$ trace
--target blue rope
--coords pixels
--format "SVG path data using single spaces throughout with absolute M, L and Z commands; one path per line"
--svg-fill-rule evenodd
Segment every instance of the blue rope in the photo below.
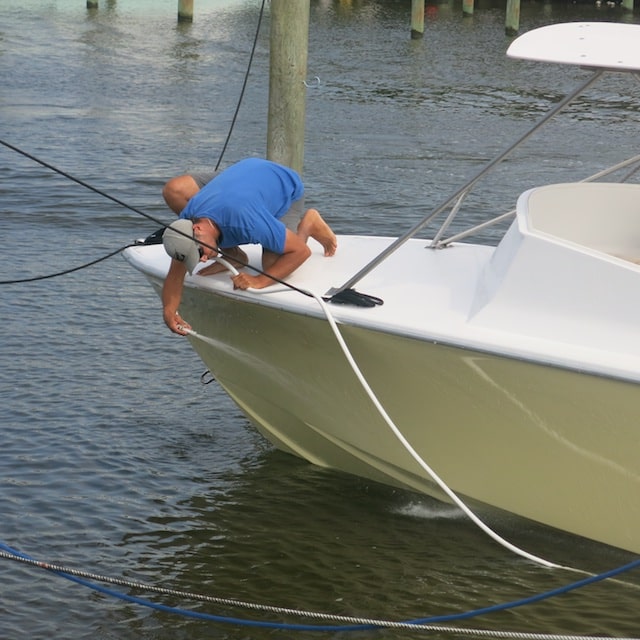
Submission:
M 145 599 L 121 593 L 60 571 L 54 570 L 48 570 L 52 573 L 101 593 L 115 597 L 115 598 L 164 612 L 171 613 L 187 617 L 216 622 L 246 626 L 259 627 L 287 630 L 312 631 L 351 631 L 373 629 L 380 628 L 374 625 L 349 625 L 345 626 L 292 624 L 269 622 L 264 622 L 197 612 L 155 603 Z M 0 541 L 0 548 L 20 558 L 35 561 L 35 559 L 12 548 Z
M 146 599 L 121 593 L 58 570 L 48 569 L 45 563 L 39 563 L 34 559 L 0 542 L 0 548 L 17 557 L 36 563 L 36 565 L 75 583 L 85 586 L 93 590 L 115 598 L 167 613 L 219 623 L 284 630 L 333 632 L 373 630 L 383 628 L 383 626 L 374 624 L 340 625 L 322 625 L 267 622 L 203 613 L 155 603 Z M 548 599 L 621 574 L 640 567 L 640 558 L 629 563 L 603 573 L 583 579 L 567 585 L 528 597 L 506 603 L 476 609 L 461 613 L 420 618 L 406 621 L 402 624 L 429 624 L 462 620 L 494 612 L 507 610 Z
M 513 608 L 534 603 L 581 588 L 590 584 L 604 580 L 634 569 L 640 567 L 640 559 L 636 559 L 630 563 L 609 571 L 583 579 L 573 583 L 532 596 L 508 603 L 490 606 L 473 610 L 460 614 L 444 615 L 412 620 L 410 622 L 414 624 L 419 624 L 440 622 L 466 619 L 480 615 Z

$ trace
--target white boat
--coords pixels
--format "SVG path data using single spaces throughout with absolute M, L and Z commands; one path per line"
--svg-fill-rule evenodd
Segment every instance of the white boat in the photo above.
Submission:
M 280 449 L 320 465 L 449 500 L 495 508 L 625 550 L 640 553 L 640 184 L 628 182 L 640 160 L 639 155 L 584 181 L 531 188 L 517 199 L 516 209 L 494 219 L 514 218 L 497 247 L 463 242 L 461 237 L 446 237 L 447 227 L 470 189 L 506 155 L 605 73 L 627 73 L 636 89 L 640 67 L 640 25 L 578 22 L 538 28 L 515 39 L 506 54 L 515 58 L 576 65 L 587 78 L 532 129 L 402 237 L 338 236 L 339 251 L 329 260 L 312 240 L 313 256 L 287 280 L 293 288 L 280 284 L 257 292 L 233 290 L 229 275 L 187 276 L 180 313 L 194 328 L 189 340 L 215 378 L 264 436 Z M 129 247 L 124 257 L 160 291 L 170 262 L 162 244 Z M 418 231 L 439 214 L 448 217 L 431 241 L 414 239 Z M 334 304 L 342 292 L 357 289 L 372 305 Z M 259 266 L 259 247 L 247 246 L 252 265 Z

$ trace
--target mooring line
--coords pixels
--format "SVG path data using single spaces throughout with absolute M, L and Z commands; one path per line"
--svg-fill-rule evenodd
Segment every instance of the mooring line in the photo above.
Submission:
M 405 621 L 398 621 L 339 615 L 266 605 L 172 589 L 124 579 L 110 577 L 37 560 L 0 542 L 0 557 L 42 569 L 92 589 L 119 599 L 166 612 L 215 622 L 248 626 L 301 631 L 323 631 L 334 632 L 374 630 L 384 628 L 506 638 L 518 638 L 524 640 L 604 640 L 606 637 L 501 631 L 440 626 L 433 623 L 468 619 L 489 613 L 511 609 L 544 600 L 632 570 L 640 566 L 640 560 L 571 584 L 519 600 L 456 614 L 444 615 Z M 234 617 L 196 612 L 186 609 L 159 604 L 142 598 L 125 594 L 93 584 L 87 580 L 96 581 L 164 595 L 240 608 L 252 609 L 272 613 L 326 621 L 344 623 L 339 626 L 334 625 L 298 624 L 243 619 Z M 640 640 L 633 638 L 621 638 L 618 640 Z
M 214 170 L 218 171 L 220 165 L 231 137 L 243 99 L 247 84 L 249 75 L 256 49 L 262 21 L 266 2 L 266 0 L 262 0 L 262 2 L 257 24 L 255 35 L 243 83 L 240 94 L 232 120 L 227 136 L 224 143 L 217 163 Z
M 155 217 L 101 190 L 55 166 L 1 139 L 0 144 L 15 151 L 39 164 L 124 207 L 152 221 L 164 230 L 171 224 Z M 145 243 L 137 242 L 122 247 L 87 263 L 55 273 L 25 278 L 0 281 L 0 285 L 7 285 L 45 280 L 78 271 L 96 264 L 116 255 L 128 247 Z M 227 256 L 222 249 L 210 245 L 200 240 L 200 244 L 217 252 L 220 257 L 231 259 L 241 265 L 259 274 L 267 276 L 276 282 L 290 289 L 305 295 L 310 295 L 305 290 L 300 289 L 284 280 L 272 276 L 255 266 L 244 262 L 236 257 Z M 187 234 L 179 230 L 174 230 L 179 234 L 189 238 Z
M 43 275 L 24 278 L 0 281 L 0 285 L 6 285 L 23 283 L 34 282 L 53 278 L 69 274 L 89 267 L 108 259 L 130 247 L 136 245 L 132 244 L 128 244 L 101 257 L 84 264 L 57 272 Z
M 102 190 L 47 162 L 35 156 L 4 140 L 0 139 L 0 144 L 49 169 L 86 188 L 101 196 L 106 198 L 117 204 L 126 208 L 152 221 L 160 226 L 166 226 L 164 222 L 153 216 L 113 196 Z
M 501 536 L 480 519 L 419 454 L 409 442 L 391 418 L 373 391 L 350 351 L 329 309 L 321 297 L 314 294 L 314 297 L 323 311 L 338 343 L 347 361 L 362 387 L 383 420 L 391 430 L 394 435 L 413 459 L 436 483 L 465 514 L 470 520 L 492 539 L 507 549 L 518 555 L 543 566 L 550 568 L 562 568 L 587 574 L 571 567 L 564 567 L 532 554 L 516 546 Z
M 0 144 L 86 188 L 132 211 L 137 214 L 146 218 L 163 228 L 168 226 L 165 222 L 103 191 L 76 177 L 0 138 Z M 256 31 L 248 63 L 239 97 L 226 138 L 215 166 L 217 172 L 222 161 L 235 126 L 246 88 L 257 44 L 264 12 L 266 0 L 262 0 L 262 4 L 257 24 Z M 99 258 L 82 265 L 55 273 L 26 278 L 0 281 L 0 285 L 7 285 L 39 281 L 69 274 L 87 268 L 112 257 L 133 245 L 129 244 Z

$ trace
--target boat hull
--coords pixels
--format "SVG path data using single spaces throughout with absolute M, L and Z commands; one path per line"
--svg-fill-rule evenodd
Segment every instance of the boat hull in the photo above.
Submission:
M 223 274 L 201 277 L 198 272 L 186 276 L 179 313 L 196 330 L 189 340 L 217 379 L 244 412 L 277 447 L 321 465 L 445 498 L 444 488 L 430 474 L 429 468 L 459 497 L 640 554 L 640 429 L 636 426 L 640 408 L 640 296 L 640 184 L 630 182 L 640 162 L 640 155 L 581 181 L 535 186 L 520 195 L 512 212 L 486 211 L 489 220 L 445 238 L 469 191 L 499 163 L 602 76 L 615 71 L 637 75 L 640 68 L 637 26 L 596 23 L 572 23 L 535 29 L 515 40 L 507 50 L 510 57 L 586 66 L 593 72 L 509 147 L 399 238 L 340 235 L 336 254 L 326 261 L 323 248 L 310 238 L 311 256 L 287 278 L 286 287 L 238 292 Z M 315 291 L 332 299 L 357 285 L 359 291 L 385 303 L 366 308 L 356 305 L 330 306 L 350 352 L 348 358 L 313 295 L 298 295 Z M 129 247 L 124 256 L 159 288 L 169 268 L 167 255 L 150 247 Z M 516 215 L 496 246 L 458 241 Z M 431 239 L 420 240 L 417 234 L 440 215 L 447 216 Z M 261 255 L 246 244 L 249 268 L 261 270 Z M 376 402 L 366 393 L 359 371 L 376 395 Z M 624 171 L 618 182 L 603 182 L 601 178 Z
M 638 458 L 640 399 L 637 384 L 509 357 L 343 324 L 339 328 L 360 370 L 398 429 L 428 465 L 460 496 L 629 551 L 640 552 L 640 462 Z M 221 385 L 264 436 L 278 448 L 316 464 L 445 499 L 445 495 L 398 440 L 366 394 L 325 320 L 195 288 L 185 288 L 183 303 L 196 334 L 191 344 Z

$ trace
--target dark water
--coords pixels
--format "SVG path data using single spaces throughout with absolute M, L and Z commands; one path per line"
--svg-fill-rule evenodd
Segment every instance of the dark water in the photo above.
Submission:
M 39 559 L 165 587 L 291 608 L 399 620 L 459 612 L 518 599 L 570 583 L 582 575 L 538 567 L 497 546 L 453 509 L 430 500 L 317 468 L 275 450 L 259 436 L 215 385 L 200 385 L 203 366 L 184 340 L 168 334 L 151 288 L 118 257 L 61 278 L 0 287 L 0 404 L 2 408 L 0 464 L 0 540 Z M 410 41 L 408 2 L 313 0 L 308 77 L 322 80 L 309 88 L 305 175 L 309 197 L 341 232 L 396 234 L 448 195 L 575 83 L 573 70 L 506 60 L 503 10 L 488 7 L 463 20 L 456 5 L 430 6 L 425 40 Z M 0 135 L 5 140 L 153 216 L 171 219 L 159 195 L 164 180 L 189 168 L 216 164 L 231 122 L 256 28 L 260 2 L 198 1 L 193 25 L 176 25 L 176 0 L 100 0 L 100 10 L 88 13 L 84 0 L 0 0 Z M 153 223 L 2 146 L 0 150 L 0 281 L 66 270 L 104 255 L 157 228 Z M 246 638 L 348 636 L 217 624 L 163 613 L 101 595 L 37 569 L 1 559 L 0 630 L 1 638 Z M 518 191 L 543 181 L 579 178 L 637 151 L 638 86 L 611 82 L 553 126 L 547 139 L 534 142 L 505 166 L 506 183 L 485 186 L 471 202 L 471 213 L 489 206 L 501 211 L 512 208 Z M 466 628 L 562 634 L 640 635 L 639 588 L 605 582 L 537 604 L 465 621 Z M 500 532 L 518 545 L 563 565 L 599 572 L 628 562 L 628 555 L 520 522 L 497 522 Z M 247 91 L 224 162 L 265 153 L 268 68 L 268 6 Z M 521 29 L 564 20 L 639 20 L 618 10 L 581 5 L 524 4 Z M 251 619 L 281 621 L 278 616 L 144 594 L 164 604 Z M 403 630 L 354 634 L 358 637 L 423 637 Z M 577 160 L 567 150 L 575 142 L 589 153 Z M 610 137 L 593 136 L 593 124 L 603 125 Z M 622 580 L 639 585 L 638 576 L 629 573 Z

